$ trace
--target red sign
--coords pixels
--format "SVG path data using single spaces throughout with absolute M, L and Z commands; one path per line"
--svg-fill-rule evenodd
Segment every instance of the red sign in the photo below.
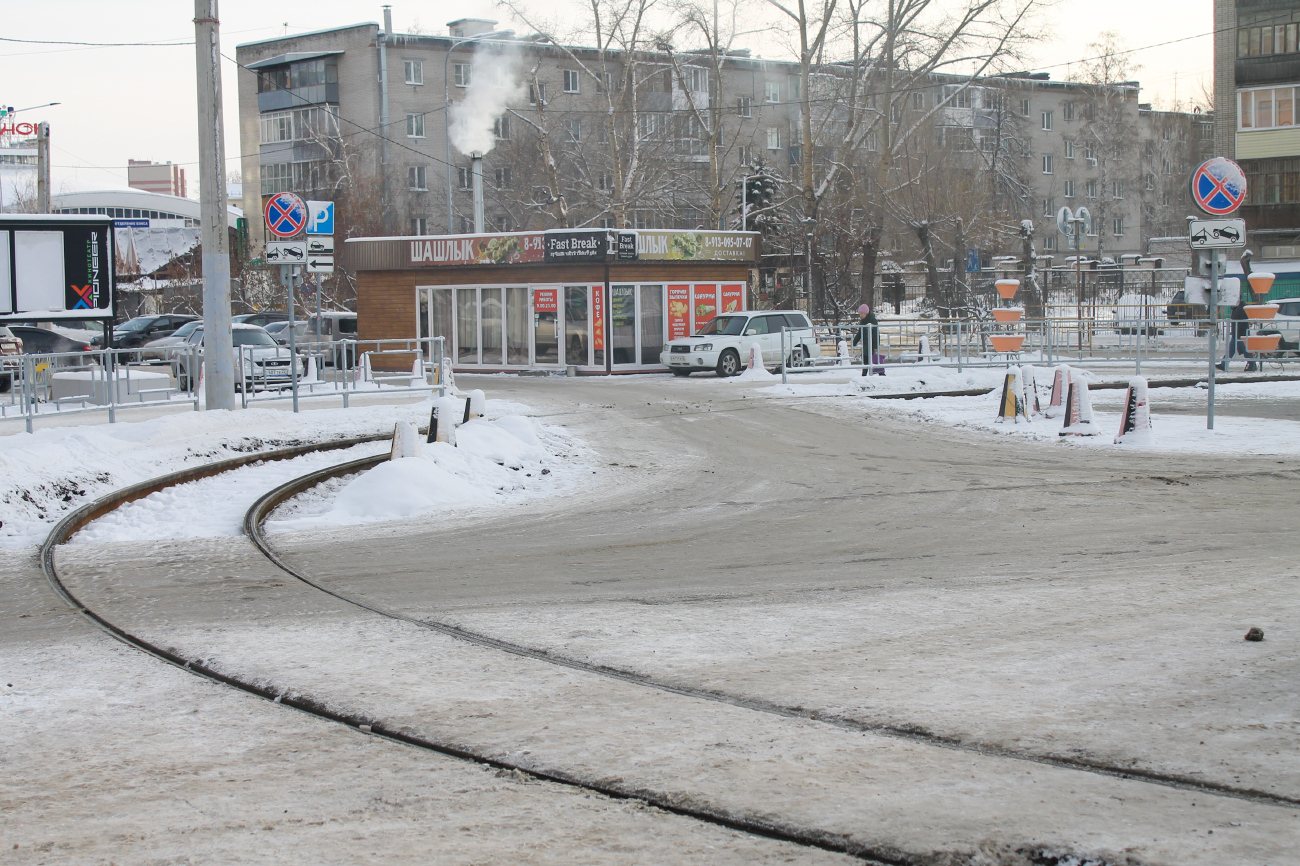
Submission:
M 668 307 L 669 339 L 679 339 L 689 335 L 690 310 L 689 284 L 669 284 L 668 289 Z
M 724 284 L 721 288 L 721 313 L 741 312 L 744 308 L 744 286 L 740 284 Z
M 291 238 L 302 231 L 307 220 L 307 209 L 302 199 L 293 193 L 281 192 L 270 197 L 264 207 L 264 214 L 268 230 L 279 238 Z
M 693 306 L 694 326 L 694 332 L 698 333 L 703 327 L 717 315 L 717 286 L 712 284 L 702 285 L 696 284 L 694 288 Z
M 534 289 L 533 296 L 534 312 L 558 312 L 558 289 Z
M 592 287 L 591 293 L 592 301 L 592 320 L 593 350 L 598 351 L 603 351 L 605 347 L 604 312 L 604 285 L 597 285 Z
M 1225 216 L 1235 211 L 1245 200 L 1247 189 L 1247 179 L 1241 167 L 1234 162 L 1222 157 L 1215 157 L 1201 164 L 1193 174 L 1191 188 L 1193 200 L 1202 211 L 1213 216 Z
M 29 136 L 36 135 L 38 124 L 29 122 L 19 122 L 7 125 L 0 124 L 0 135 L 11 134 L 22 136 Z

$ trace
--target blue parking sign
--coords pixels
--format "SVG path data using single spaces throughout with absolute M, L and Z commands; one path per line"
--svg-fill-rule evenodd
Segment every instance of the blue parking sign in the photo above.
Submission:
M 309 217 L 306 234 L 329 235 L 334 234 L 334 201 L 308 201 L 307 205 Z
M 966 249 L 966 271 L 969 273 L 976 273 L 980 271 L 980 257 L 978 249 Z

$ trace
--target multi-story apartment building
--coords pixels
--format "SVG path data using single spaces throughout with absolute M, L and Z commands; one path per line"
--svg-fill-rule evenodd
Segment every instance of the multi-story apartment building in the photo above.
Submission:
M 505 96 L 492 116 L 484 161 L 486 229 L 499 230 L 587 226 L 652 229 L 736 227 L 741 179 L 761 168 L 782 180 L 796 212 L 803 161 L 803 84 L 798 65 L 733 51 L 721 58 L 699 53 L 649 52 L 630 75 L 618 55 L 554 45 L 496 30 L 496 22 L 466 19 L 450 23 L 448 36 L 387 33 L 372 23 L 244 44 L 237 51 L 245 213 L 259 212 L 263 196 L 283 190 L 330 199 L 341 188 L 373 213 L 366 234 L 462 233 L 472 230 L 471 162 L 446 130 L 487 96 L 474 82 L 491 75 Z M 1043 74 L 976 80 L 936 76 L 879 102 L 880 122 L 917 136 L 908 152 L 933 151 L 936 163 L 994 177 L 995 194 L 977 205 L 999 208 L 1004 216 L 1035 221 L 1040 251 L 1059 248 L 1054 212 L 1063 205 L 1087 205 L 1094 217 L 1094 234 L 1084 251 L 1112 258 L 1144 251 L 1144 237 L 1169 233 L 1172 214 L 1189 206 L 1185 189 L 1191 159 L 1209 127 L 1201 117 L 1140 107 L 1137 83 L 1103 86 L 1051 81 Z M 817 162 L 854 161 L 846 177 L 860 178 L 884 136 L 872 131 L 856 153 L 846 154 L 835 101 L 845 75 L 833 66 L 812 79 Z M 918 255 L 915 228 L 898 222 L 885 228 L 881 247 L 904 259 Z M 937 171 L 931 207 L 957 207 L 950 172 Z M 870 206 L 870 201 L 850 201 L 825 219 L 849 220 Z M 796 227 L 786 237 L 792 253 L 804 232 Z M 263 227 L 249 221 L 255 250 Z
M 1217 107 L 1214 138 L 1215 154 L 1237 160 L 1248 177 L 1248 199 L 1239 211 L 1246 221 L 1252 247 L 1266 259 L 1300 257 L 1300 123 L 1296 117 L 1300 92 L 1300 3 L 1290 0 L 1215 0 L 1215 98 Z

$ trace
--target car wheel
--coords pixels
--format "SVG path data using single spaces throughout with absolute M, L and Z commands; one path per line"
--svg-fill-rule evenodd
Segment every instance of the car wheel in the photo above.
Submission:
M 791 351 L 787 363 L 787 367 L 792 368 L 799 368 L 806 365 L 806 360 L 804 350 L 802 346 L 796 346 Z
M 738 353 L 733 349 L 727 349 L 722 352 L 717 365 L 716 372 L 719 377 L 729 377 L 739 375 L 741 367 Z
M 688 369 L 672 369 L 671 371 L 674 376 L 679 377 L 686 377 L 690 375 L 691 371 Z

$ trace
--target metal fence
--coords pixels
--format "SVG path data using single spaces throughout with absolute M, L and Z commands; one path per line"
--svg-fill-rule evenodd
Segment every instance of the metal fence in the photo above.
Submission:
M 106 412 L 109 423 L 116 423 L 118 411 L 169 404 L 185 405 L 199 411 L 203 404 L 202 347 L 186 345 L 167 350 L 167 356 L 152 363 L 142 363 L 139 349 L 103 349 L 76 353 L 29 354 L 7 359 L 0 371 L 0 420 L 23 418 L 30 433 L 39 418 L 94 412 Z M 295 413 L 302 398 L 340 397 L 346 409 L 353 397 L 380 394 L 446 392 L 450 362 L 445 358 L 444 337 L 365 341 L 353 340 L 306 344 L 293 356 L 286 347 L 236 346 L 236 386 L 242 406 L 275 400 L 292 400 Z

